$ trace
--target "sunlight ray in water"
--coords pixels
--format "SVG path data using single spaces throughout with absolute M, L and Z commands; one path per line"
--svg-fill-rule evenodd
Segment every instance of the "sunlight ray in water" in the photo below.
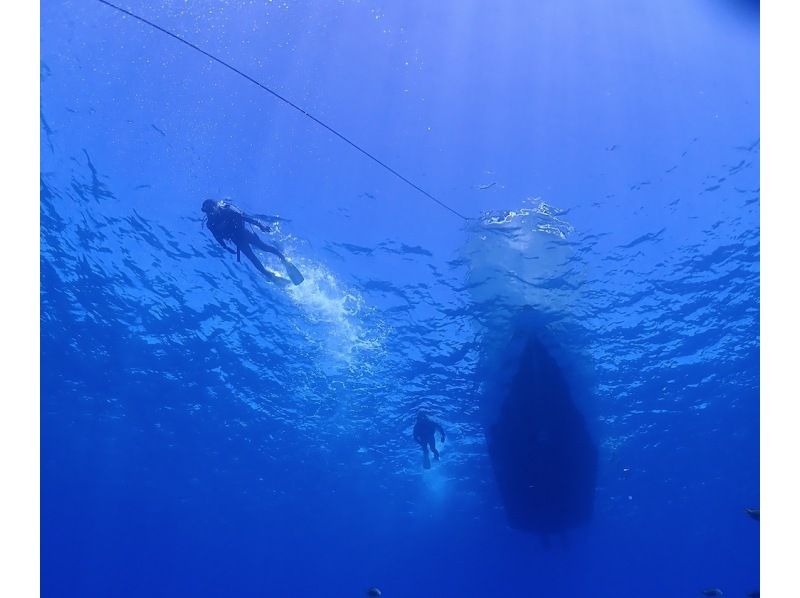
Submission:
M 708 589 L 742 597 L 759 585 L 760 196 L 759 39 L 757 28 L 717 17 L 726 3 L 713 0 L 538 2 L 315 1 L 145 2 L 130 8 L 216 56 L 387 160 L 417 191 L 306 118 L 190 48 L 98 3 L 42 0 L 41 14 L 40 123 L 41 583 L 43 596 L 424 596 L 641 596 L 692 596 Z M 462 221 L 429 200 L 439 200 L 470 220 Z

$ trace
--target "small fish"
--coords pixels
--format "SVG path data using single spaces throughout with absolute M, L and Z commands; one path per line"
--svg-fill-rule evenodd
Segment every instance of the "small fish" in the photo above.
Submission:
M 496 184 L 496 182 L 491 182 L 493 183 L 483 185 L 479 185 L 478 188 L 480 190 L 486 190 L 491 188 L 495 186 Z
M 372 597 L 379 597 L 382 595 L 381 590 L 376 587 L 372 587 L 367 590 L 367 596 Z
M 747 508 L 749 509 L 745 509 L 745 512 L 752 518 L 758 521 L 760 521 L 760 509 L 755 509 Z
M 706 596 L 722 596 L 723 594 L 722 590 L 718 588 L 709 588 L 702 591 L 702 594 Z

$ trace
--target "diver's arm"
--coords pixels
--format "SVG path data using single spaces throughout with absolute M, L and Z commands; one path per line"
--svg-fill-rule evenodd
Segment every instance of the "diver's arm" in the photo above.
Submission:
M 270 227 L 266 225 L 263 221 L 243 213 L 242 217 L 245 222 L 252 224 L 256 226 L 264 232 L 270 232 Z
M 221 246 L 226 250 L 231 253 L 236 254 L 236 250 L 233 249 L 227 246 L 224 239 L 219 235 L 216 231 L 212 230 L 212 233 L 214 237 Z
M 436 426 L 436 427 L 439 432 L 441 436 L 441 442 L 444 442 L 445 440 L 445 433 L 442 426 L 441 425 L 437 423 Z

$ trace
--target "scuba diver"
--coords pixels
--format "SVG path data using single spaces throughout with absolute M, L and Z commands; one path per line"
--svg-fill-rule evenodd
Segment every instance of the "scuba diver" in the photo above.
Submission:
M 443 444 L 445 440 L 445 434 L 442 426 L 438 423 L 428 418 L 421 409 L 417 414 L 417 419 L 413 431 L 413 437 L 421 446 L 423 450 L 423 468 L 430 469 L 431 465 L 428 453 L 428 447 L 430 447 L 435 460 L 439 461 L 439 453 L 436 448 L 434 432 L 438 430 L 440 434 L 440 440 Z
M 270 228 L 258 218 L 251 217 L 235 206 L 223 200 L 216 200 L 208 199 L 203 202 L 201 210 L 206 214 L 205 224 L 219 244 L 226 250 L 237 255 L 238 262 L 242 253 L 253 263 L 255 267 L 271 281 L 277 284 L 288 285 L 289 280 L 276 275 L 265 267 L 253 252 L 252 246 L 276 255 L 281 261 L 291 282 L 297 285 L 303 282 L 304 278 L 297 268 L 289 262 L 279 250 L 265 243 L 258 236 L 247 224 L 254 225 L 264 232 L 269 232 Z M 231 241 L 236 248 L 235 250 L 227 245 L 225 241 Z

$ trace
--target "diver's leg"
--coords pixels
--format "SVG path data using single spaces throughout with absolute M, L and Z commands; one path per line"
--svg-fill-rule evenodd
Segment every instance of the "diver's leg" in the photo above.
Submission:
M 245 243 L 237 245 L 238 250 L 247 257 L 260 272 L 268 278 L 271 282 L 280 283 L 284 280 L 274 275 L 273 273 L 269 272 L 255 255 L 249 244 Z
M 431 465 L 428 452 L 427 446 L 423 445 L 423 467 L 426 469 L 430 469 Z
M 267 244 L 253 232 L 249 231 L 247 242 L 262 250 L 273 254 L 283 261 L 287 258 L 276 248 Z
M 304 277 L 296 267 L 290 262 L 286 258 L 278 249 L 267 244 L 262 240 L 252 231 L 248 231 L 247 241 L 262 250 L 276 255 L 282 262 L 290 279 L 295 285 L 299 285 L 304 281 Z
M 435 443 L 435 439 L 431 439 L 429 442 L 431 450 L 433 454 L 435 460 L 439 461 L 439 453 L 436 447 Z

